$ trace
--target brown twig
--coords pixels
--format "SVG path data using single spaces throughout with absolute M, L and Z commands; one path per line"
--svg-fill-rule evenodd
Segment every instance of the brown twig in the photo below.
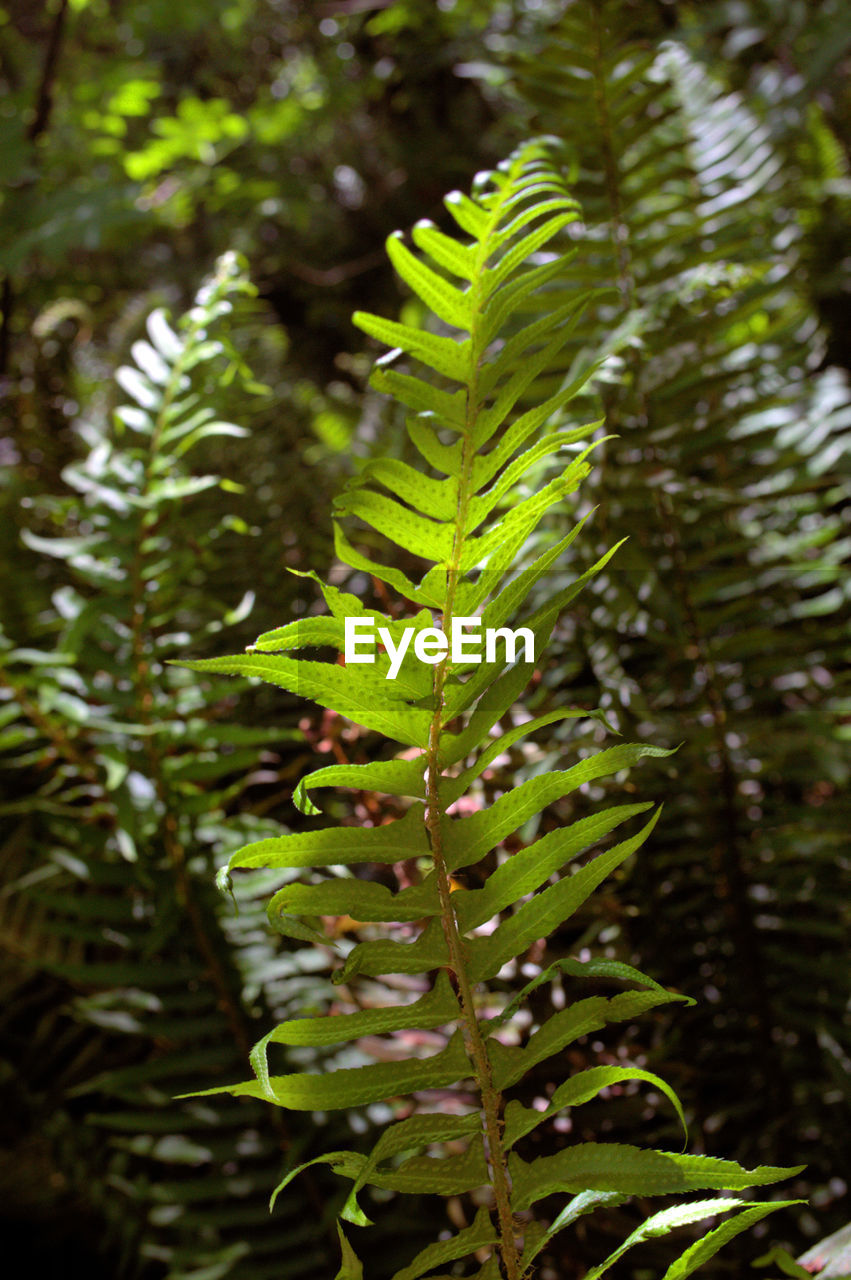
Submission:
M 329 0 L 318 7 L 318 11 L 322 17 L 338 15 L 352 15 L 373 10 L 378 10 L 390 7 L 394 0 Z
M 286 264 L 286 269 L 293 275 L 311 285 L 322 288 L 333 287 L 384 263 L 384 250 L 376 250 L 328 269 L 316 269 L 305 264 L 293 261 Z
M 27 129 L 26 137 L 33 146 L 48 128 L 53 106 L 55 81 L 68 7 L 68 0 L 59 0 L 48 37 L 38 87 L 33 117 Z M 8 369 L 11 344 L 11 328 L 15 297 L 11 275 L 5 274 L 0 297 L 0 377 L 4 376 Z
M 42 67 L 34 116 L 27 130 L 27 137 L 33 144 L 45 132 L 49 124 L 52 111 L 56 75 L 69 0 L 59 0 L 47 41 Z

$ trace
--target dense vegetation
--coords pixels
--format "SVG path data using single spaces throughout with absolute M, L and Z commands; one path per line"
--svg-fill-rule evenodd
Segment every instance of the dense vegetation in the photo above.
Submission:
M 40 1273 L 159 1277 L 328 1277 L 340 1263 L 335 1220 L 346 1196 L 318 1163 L 265 1207 L 281 1173 L 341 1147 L 366 1154 L 400 1106 L 285 1115 L 260 1102 L 173 1096 L 242 1079 L 250 1046 L 275 1025 L 329 1008 L 327 975 L 348 955 L 333 1012 L 387 1002 L 365 970 L 348 983 L 372 936 L 368 915 L 317 906 L 306 926 L 263 908 L 282 878 L 258 869 L 238 882 L 239 914 L 214 889 L 215 872 L 244 843 L 321 829 L 297 783 L 313 765 L 366 766 L 388 758 L 376 730 L 276 691 L 167 664 L 238 650 L 285 621 L 317 613 L 312 569 L 400 623 L 423 531 L 388 557 L 365 529 L 333 547 L 332 496 L 354 517 L 375 512 L 362 481 L 399 482 L 412 462 L 446 458 L 384 393 L 419 411 L 436 409 L 392 364 L 367 385 L 376 350 L 350 319 L 365 310 L 439 337 L 449 302 L 423 290 L 399 241 L 387 266 L 384 238 L 425 218 L 452 232 L 443 196 L 539 133 L 581 214 L 558 228 L 555 259 L 528 245 L 536 281 L 498 319 L 532 326 L 545 352 L 517 410 L 551 401 L 551 430 L 602 422 L 579 496 L 541 515 L 523 564 L 583 523 L 550 570 L 529 583 L 528 612 L 553 628 L 522 710 L 500 709 L 505 750 L 488 756 L 462 813 L 496 812 L 501 799 L 611 742 L 610 731 L 671 754 L 642 767 L 639 796 L 666 801 L 649 843 L 544 940 L 512 927 L 524 947 L 496 984 L 506 1008 L 531 984 L 520 1044 L 574 999 L 570 964 L 634 965 L 695 1003 L 659 1006 L 528 1065 L 516 1102 L 530 1107 L 591 1067 L 634 1073 L 529 1140 L 528 1155 L 551 1161 L 574 1140 L 680 1149 L 681 1137 L 660 1077 L 676 1086 L 689 1125 L 689 1151 L 770 1166 L 807 1164 L 777 1195 L 810 1201 L 773 1216 L 710 1260 L 704 1274 L 731 1275 L 774 1242 L 797 1254 L 846 1223 L 850 1031 L 848 1019 L 849 424 L 847 321 L 851 193 L 847 64 L 851 27 L 841 4 L 451 2 L 134 4 L 60 0 L 0 9 L 5 106 L 0 373 L 2 380 L 2 932 L 3 1188 L 8 1230 L 30 1240 Z M 366 1274 L 387 1277 L 447 1227 L 479 1222 L 462 1178 L 449 1201 L 388 1202 L 393 1176 L 360 1197 L 375 1221 Z M 614 1205 L 539 1246 L 543 1273 L 578 1277 L 614 1250 L 656 1206 Z M 611 808 L 640 782 L 622 773 L 545 802 L 503 846 L 514 854 Z M 325 1043 L 274 1049 L 288 1073 L 380 1063 L 388 1043 L 371 1036 L 341 1050 Z M 353 798 L 323 792 L 323 807 L 342 824 L 378 828 L 407 810 L 368 777 Z M 660 1275 L 692 1237 L 645 1242 L 614 1273 Z M 523 489 L 505 488 L 512 502 L 547 485 L 542 451 Z M 399 1032 L 410 1056 L 439 1042 L 420 1027 Z M 389 981 L 405 999 L 435 959 Z M 413 237 L 450 274 L 445 242 Z M 401 331 L 372 320 L 366 332 L 405 347 Z M 848 1274 L 839 1244 L 824 1276 Z M 390 564 L 391 593 L 365 555 Z M 571 706 L 604 715 L 564 721 Z

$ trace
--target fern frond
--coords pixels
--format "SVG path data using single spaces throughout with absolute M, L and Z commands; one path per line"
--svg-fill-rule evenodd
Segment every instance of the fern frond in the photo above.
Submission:
M 612 777 L 647 756 L 669 756 L 665 748 L 624 743 L 527 780 L 487 807 L 456 817 L 450 811 L 499 752 L 561 718 L 590 718 L 576 709 L 530 719 L 491 741 L 489 734 L 516 702 L 535 669 L 535 655 L 451 653 L 448 638 L 467 624 L 475 608 L 493 626 L 520 619 L 539 654 L 562 609 L 606 564 L 607 555 L 531 611 L 526 600 L 582 526 L 523 568 L 523 549 L 550 514 L 561 509 L 591 469 L 593 423 L 579 427 L 564 416 L 595 364 L 541 397 L 540 388 L 592 295 L 585 291 L 550 308 L 552 274 L 539 270 L 578 211 L 543 139 L 520 148 L 498 171 L 480 178 L 470 198 L 453 192 L 446 205 L 464 237 L 455 241 L 422 225 L 414 237 L 420 257 L 392 236 L 387 249 L 399 272 L 438 320 L 426 330 L 358 313 L 357 324 L 426 371 L 402 374 L 379 366 L 375 385 L 395 390 L 416 413 L 409 432 L 426 471 L 383 461 L 368 464 L 337 502 L 337 515 L 360 521 L 364 539 L 391 542 L 410 562 L 421 561 L 420 582 L 400 577 L 337 541 L 343 559 L 395 587 L 419 612 L 400 621 L 322 586 L 334 622 L 269 633 L 247 654 L 189 662 L 194 671 L 254 676 L 318 702 L 408 748 L 403 758 L 359 768 L 332 765 L 300 783 L 299 803 L 310 786 L 369 784 L 401 797 L 402 816 L 371 828 L 334 827 L 288 834 L 245 847 L 231 858 L 228 872 L 249 867 L 336 869 L 337 875 L 285 885 L 273 899 L 275 916 L 288 912 L 284 932 L 335 911 L 363 923 L 420 921 L 416 937 L 367 937 L 348 949 L 333 978 L 441 974 L 416 1002 L 348 1016 L 286 1024 L 263 1038 L 251 1057 L 258 1079 L 212 1091 L 265 1099 L 287 1109 L 352 1107 L 472 1081 L 478 1105 L 472 1116 L 418 1115 L 386 1130 L 369 1157 L 338 1151 L 324 1158 L 354 1184 L 347 1215 L 362 1222 L 354 1197 L 363 1185 L 453 1195 L 488 1185 L 495 1200 L 496 1224 L 481 1215 L 450 1242 L 426 1250 L 394 1280 L 408 1280 L 437 1263 L 462 1258 L 481 1246 L 495 1249 L 481 1273 L 520 1280 L 542 1236 L 533 1228 L 520 1249 L 515 1215 L 553 1191 L 668 1194 L 693 1188 L 735 1189 L 775 1181 L 788 1172 L 606 1144 L 585 1144 L 530 1163 L 507 1149 L 502 1092 L 583 1035 L 680 997 L 630 970 L 609 969 L 609 976 L 636 981 L 642 989 L 578 1000 L 536 1028 L 523 1046 L 503 1043 L 501 1018 L 482 1018 L 476 989 L 566 920 L 645 843 L 659 815 L 601 851 L 597 845 L 650 806 L 625 804 L 563 826 L 510 856 L 498 851 L 508 836 L 593 780 Z M 270 1075 L 267 1046 L 296 1039 L 346 1041 L 364 1030 L 445 1026 L 448 1039 L 439 1051 L 318 1074 Z M 417 882 L 396 892 L 338 872 L 365 863 L 418 865 Z M 386 650 L 364 669 L 344 641 L 347 617 L 371 625 Z M 345 666 L 290 656 L 319 636 L 347 660 Z M 585 1077 L 560 1094 L 554 1104 L 575 1105 L 604 1085 Z M 506 1113 L 512 1147 L 536 1126 L 511 1102 Z M 386 1171 L 381 1161 L 413 1147 L 427 1150 Z
M 267 1125 L 262 1103 L 247 1102 L 238 1114 L 219 1104 L 173 1103 L 172 1097 L 197 1083 L 231 1078 L 251 1046 L 255 1006 L 281 1018 L 297 1011 L 281 977 L 286 960 L 273 954 L 256 875 L 236 922 L 208 884 L 211 859 L 275 829 L 258 819 L 224 824 L 222 812 L 243 790 L 263 751 L 282 740 L 280 729 L 231 727 L 200 716 L 197 692 L 182 673 L 162 663 L 189 630 L 211 634 L 246 615 L 251 596 L 227 609 L 197 579 L 198 556 L 212 573 L 222 566 L 216 540 L 228 520 L 213 523 L 193 499 L 229 482 L 190 470 L 194 450 L 212 437 L 247 434 L 224 419 L 218 380 L 237 359 L 223 320 L 240 294 L 251 291 L 238 258 L 228 254 L 198 293 L 190 313 L 173 323 L 155 310 L 118 379 L 122 397 L 113 428 L 94 414 L 80 427 L 81 456 L 65 473 L 69 494 L 33 503 L 42 523 L 25 540 L 38 555 L 52 557 L 66 577 L 43 616 L 40 648 L 3 642 L 0 654 L 0 748 L 6 781 L 0 806 L 11 832 L 0 853 L 8 881 L 0 898 L 4 1005 L 20 1021 L 9 1060 L 42 1131 L 55 1137 L 57 1169 L 103 1220 L 120 1280 L 134 1280 L 152 1260 L 173 1280 L 201 1274 L 263 1280 L 281 1269 L 269 1256 L 294 1248 L 288 1272 L 296 1280 L 327 1277 L 329 1253 L 315 1191 L 303 1180 L 283 1214 L 263 1230 L 269 1186 L 278 1175 L 282 1141 L 309 1155 L 311 1134 L 304 1125 Z M 225 1150 L 234 1157 L 229 1172 L 214 1172 Z M 287 962 L 302 973 L 304 956 L 296 950 Z

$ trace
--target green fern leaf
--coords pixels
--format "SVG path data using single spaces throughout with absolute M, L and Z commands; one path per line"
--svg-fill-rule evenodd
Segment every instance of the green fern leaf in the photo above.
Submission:
M 469 296 L 448 283 L 443 277 L 423 264 L 403 243 L 401 233 L 396 232 L 386 242 L 389 257 L 397 272 L 422 299 L 431 310 L 448 324 L 461 329 L 468 329 L 471 318 L 471 304 Z
M 726 1221 L 689 1247 L 665 1272 L 663 1280 L 684 1280 L 713 1256 L 734 1237 L 754 1225 L 773 1212 L 802 1203 L 802 1201 L 790 1200 L 751 1205 L 734 1218 Z
M 424 856 L 428 850 L 427 840 L 416 810 L 412 809 L 401 819 L 391 824 L 372 829 L 333 828 L 264 839 L 245 846 L 231 857 L 228 864 L 229 872 L 236 868 L 329 866 L 362 862 L 393 863 L 401 857 Z
M 334 1280 L 363 1280 L 363 1267 L 338 1223 L 337 1229 L 341 1248 L 342 1259 L 340 1268 Z
M 655 1213 L 637 1228 L 600 1264 L 588 1271 L 588 1280 L 597 1280 L 631 1247 L 652 1238 L 662 1236 L 677 1228 L 741 1207 L 748 1202 L 738 1199 L 731 1198 L 691 1202 Z
M 314 814 L 320 811 L 308 798 L 307 791 L 317 787 L 345 786 L 358 790 L 369 790 L 424 799 L 424 779 L 421 765 L 416 761 L 391 760 L 363 765 L 336 765 L 314 771 L 299 781 L 293 795 L 294 804 L 305 813 Z
M 472 1253 L 488 1245 L 497 1244 L 498 1238 L 487 1211 L 482 1207 L 477 1213 L 473 1223 L 459 1232 L 454 1238 L 425 1247 L 409 1265 L 394 1274 L 392 1280 L 416 1280 L 437 1265 L 467 1257 Z
M 270 1077 L 266 1087 L 257 1080 L 199 1091 L 184 1096 L 202 1097 L 228 1093 L 235 1097 L 265 1098 L 286 1109 L 315 1111 L 357 1107 L 420 1090 L 442 1088 L 469 1076 L 470 1067 L 460 1031 L 455 1033 L 447 1048 L 430 1058 L 341 1069 L 324 1076 L 305 1073 Z
M 498 1040 L 492 1038 L 488 1043 L 488 1052 L 492 1067 L 495 1086 L 502 1090 L 519 1081 L 534 1066 L 561 1051 L 580 1037 L 603 1028 L 610 1023 L 634 1017 L 650 1009 L 677 999 L 674 994 L 652 989 L 648 991 L 625 992 L 611 998 L 591 997 L 581 1000 L 551 1016 L 523 1047 L 505 1046 Z
M 254 653 L 225 658 L 204 659 L 184 664 L 197 671 L 256 677 L 326 705 L 368 728 L 375 729 L 400 742 L 422 747 L 427 745 L 430 717 L 427 711 L 394 703 L 387 705 L 384 689 L 379 677 L 372 678 L 342 667 L 296 660 L 280 655 Z
M 748 1171 L 733 1161 L 704 1156 L 683 1155 L 653 1151 L 617 1144 L 583 1143 L 565 1150 L 552 1157 L 542 1157 L 529 1165 L 513 1154 L 509 1161 L 512 1173 L 514 1207 L 516 1212 L 529 1207 L 544 1196 L 556 1191 L 580 1191 L 588 1189 L 631 1195 L 660 1195 L 702 1189 L 737 1190 L 772 1183 L 800 1172 L 802 1168 L 774 1168 L 767 1166 Z
M 664 1094 L 672 1102 L 686 1139 L 687 1128 L 681 1102 L 672 1088 L 664 1081 L 653 1073 L 631 1067 L 615 1067 L 603 1066 L 588 1069 L 579 1073 L 556 1089 L 546 1110 L 542 1112 L 527 1108 L 515 1100 L 508 1103 L 505 1113 L 505 1146 L 507 1151 L 521 1138 L 565 1107 L 577 1106 L 593 1098 L 604 1088 L 629 1080 L 639 1080 L 650 1084 Z

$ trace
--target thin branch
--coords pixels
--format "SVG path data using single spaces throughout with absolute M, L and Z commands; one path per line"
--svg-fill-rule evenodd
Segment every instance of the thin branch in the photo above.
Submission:
M 11 341 L 11 319 L 14 306 L 14 292 L 11 277 L 7 274 L 3 279 L 2 288 L 0 292 L 0 378 L 4 377 L 8 369 Z
M 377 250 L 327 269 L 315 269 L 306 264 L 292 261 L 286 264 L 286 269 L 298 278 L 316 287 L 333 287 L 347 280 L 383 264 L 385 260 L 385 255 L 383 250 Z
M 327 0 L 329 1 L 318 6 L 318 11 L 322 17 L 339 15 L 346 16 L 373 10 L 379 10 L 390 7 L 394 0 Z
M 59 0 L 46 46 L 35 109 L 35 114 L 27 130 L 27 136 L 33 144 L 47 129 L 52 111 L 56 74 L 68 8 L 68 0 Z
M 68 8 L 68 0 L 59 0 L 47 41 L 38 88 L 33 118 L 27 129 L 27 138 L 33 146 L 48 128 L 52 111 L 56 74 Z M 0 377 L 4 376 L 8 370 L 11 345 L 11 330 L 15 296 L 11 275 L 5 274 L 3 281 L 0 302 Z

